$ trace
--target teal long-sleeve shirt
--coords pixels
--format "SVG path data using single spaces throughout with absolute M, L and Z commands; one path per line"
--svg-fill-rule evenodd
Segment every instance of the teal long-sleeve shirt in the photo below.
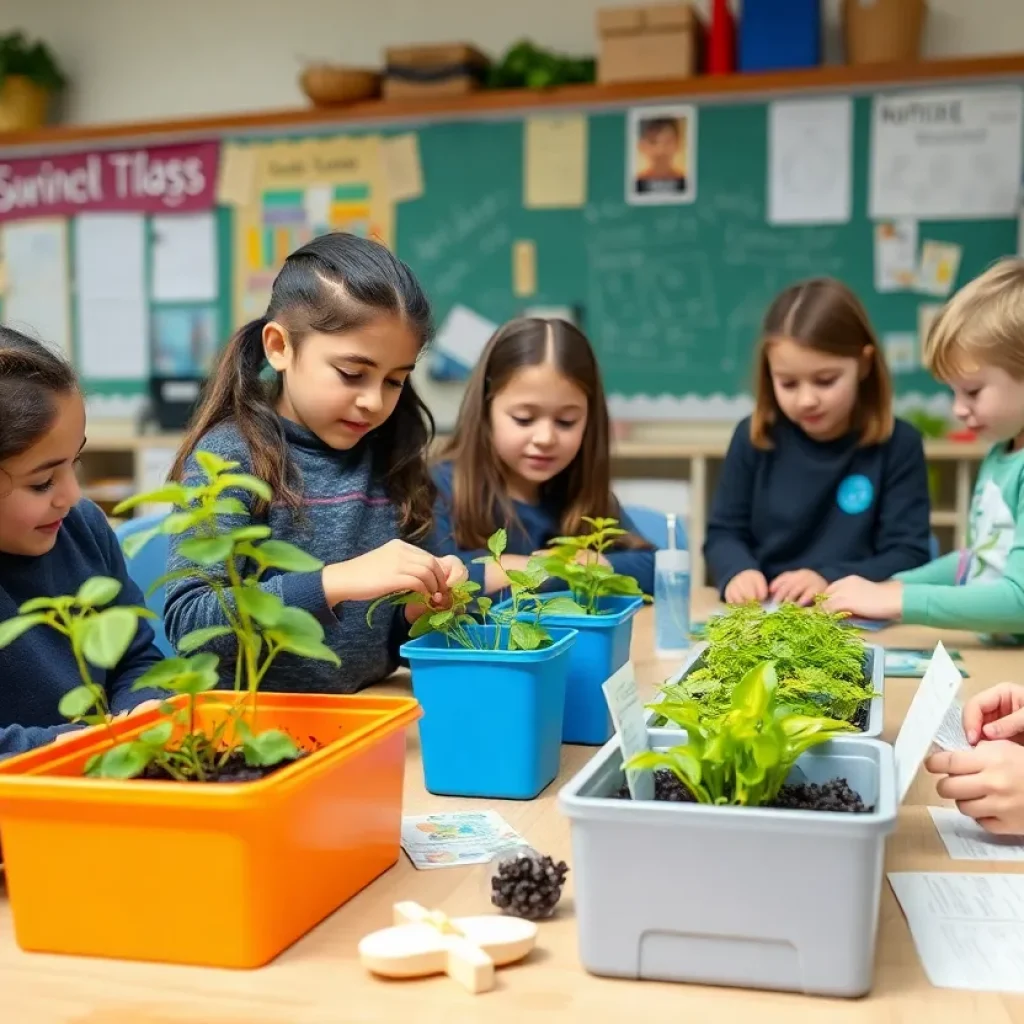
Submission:
M 902 619 L 905 623 L 969 630 L 1000 641 L 1024 642 L 1024 450 L 1010 451 L 1005 443 L 993 446 L 980 467 L 971 505 L 967 548 L 895 576 L 903 584 Z

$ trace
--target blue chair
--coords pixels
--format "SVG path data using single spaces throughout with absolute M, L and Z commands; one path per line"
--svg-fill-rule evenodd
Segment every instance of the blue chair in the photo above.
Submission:
M 168 535 L 157 534 L 132 558 L 126 558 L 126 565 L 129 576 L 145 595 L 148 588 L 166 572 L 169 549 Z M 146 605 L 158 618 L 149 622 L 154 630 L 156 647 L 166 656 L 172 657 L 176 654 L 166 635 L 163 623 L 163 616 L 165 600 L 165 587 L 162 585 L 146 598 Z M 114 533 L 122 547 L 126 538 L 141 531 L 152 528 L 164 518 L 165 514 L 159 514 L 132 518 L 117 526 Z
M 930 549 L 930 558 L 934 560 L 940 557 L 940 548 L 937 536 L 931 532 L 929 545 Z
M 668 545 L 668 528 L 666 514 L 650 507 L 635 505 L 625 505 L 622 510 L 632 519 L 638 532 L 658 549 L 665 549 Z M 682 514 L 677 514 L 675 532 L 677 549 L 684 550 L 688 549 L 688 540 Z

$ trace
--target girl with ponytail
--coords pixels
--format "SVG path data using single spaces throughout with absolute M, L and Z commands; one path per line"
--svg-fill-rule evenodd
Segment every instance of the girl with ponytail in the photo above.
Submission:
M 415 610 L 399 609 L 365 623 L 370 601 L 398 590 L 415 590 L 430 596 L 436 608 L 445 605 L 451 584 L 466 577 L 462 563 L 453 557 L 439 559 L 416 545 L 430 534 L 435 490 L 426 464 L 434 423 L 409 378 L 432 330 L 429 302 L 408 267 L 381 244 L 340 232 L 318 237 L 290 255 L 275 280 L 266 314 L 238 331 L 223 354 L 177 456 L 171 476 L 188 484 L 202 478 L 194 453 L 205 449 L 269 483 L 274 498 L 268 505 L 241 491 L 234 495 L 246 505 L 250 515 L 220 517 L 224 530 L 252 521 L 270 526 L 276 538 L 297 544 L 325 563 L 317 572 L 285 572 L 264 576 L 262 586 L 288 604 L 312 611 L 325 627 L 325 641 L 343 660 L 340 672 L 327 664 L 281 654 L 262 688 L 280 691 L 353 692 L 392 673 Z M 171 642 L 196 629 L 227 624 L 210 583 L 191 578 L 168 583 L 165 624 Z M 222 655 L 226 683 L 232 684 L 233 637 L 212 641 L 207 648 Z M 171 539 L 170 572 L 190 564 L 178 551 L 187 533 Z

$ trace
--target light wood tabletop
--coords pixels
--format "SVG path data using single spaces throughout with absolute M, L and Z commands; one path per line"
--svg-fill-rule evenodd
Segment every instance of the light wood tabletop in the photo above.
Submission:
M 410 899 L 453 916 L 489 912 L 483 866 L 416 871 L 403 853 L 397 865 L 264 969 L 244 972 L 28 954 L 16 947 L 7 897 L 0 887 L 0 1021 L 21 1024 L 344 1024 L 351 1022 L 522 1022 L 709 1021 L 731 1024 L 748 1015 L 760 1024 L 821 1024 L 874 1021 L 878 1024 L 1024 1024 L 1024 998 L 932 988 L 921 969 L 904 917 L 888 885 L 883 886 L 875 986 L 870 996 L 853 1001 L 690 985 L 614 980 L 587 975 L 578 961 L 571 869 L 557 917 L 541 924 L 537 948 L 522 964 L 499 969 L 496 989 L 474 997 L 445 977 L 388 982 L 371 977 L 359 964 L 355 947 L 363 934 L 391 924 L 393 902 Z M 416 727 L 408 734 L 405 813 L 493 807 L 542 852 L 571 863 L 569 825 L 555 804 L 559 787 L 593 755 L 595 748 L 563 746 L 560 778 L 531 802 L 477 801 L 433 796 L 424 790 Z M 887 870 L 1015 871 L 1015 865 L 949 860 L 925 807 L 939 802 L 931 779 L 923 772 L 914 783 L 887 847 Z M 1002 680 L 1024 677 L 1020 653 L 983 648 L 971 635 L 902 627 L 867 636 L 888 646 L 932 647 L 938 639 L 962 652 L 970 674 L 963 691 L 968 694 Z M 633 656 L 642 690 L 648 695 L 674 666 L 653 659 L 651 611 L 645 609 L 635 622 Z M 919 681 L 914 679 L 887 680 L 885 739 L 892 741 Z M 68 877 L 54 880 L 53 913 L 59 913 L 61 885 L 118 886 L 117 864 L 105 878 L 81 879 L 75 872 L 74 850 L 67 850 Z M 820 886 L 823 905 L 831 888 L 844 882 L 824 875 L 807 883 Z M 408 678 L 400 674 L 377 690 L 409 693 Z M 715 596 L 705 591 L 697 599 L 698 614 L 711 608 Z M 174 885 L 174 879 L 154 877 L 153 885 Z M 700 879 L 675 879 L 676 884 L 701 885 Z M 140 913 L 144 912 L 146 893 L 138 893 Z

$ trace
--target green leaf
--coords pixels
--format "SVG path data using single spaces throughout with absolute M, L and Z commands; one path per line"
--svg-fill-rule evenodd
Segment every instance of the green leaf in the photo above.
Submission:
M 194 454 L 195 460 L 206 476 L 208 480 L 212 482 L 222 474 L 238 468 L 240 464 L 236 461 L 229 461 L 214 453 L 204 450 L 196 450 Z
M 254 619 L 262 626 L 270 628 L 278 625 L 286 608 L 282 601 L 275 595 L 256 587 L 235 588 L 234 594 L 238 607 Z
M 546 631 L 536 624 L 516 620 L 510 625 L 510 650 L 519 649 L 529 651 L 538 649 L 549 637 Z
M 110 748 L 101 754 L 93 774 L 104 778 L 125 779 L 136 777 L 142 773 L 155 757 L 155 750 L 145 744 L 137 742 L 129 742 Z
M 158 524 L 157 531 L 164 534 L 177 535 L 185 532 L 206 519 L 207 515 L 202 509 L 171 513 Z
M 477 607 L 482 616 L 486 616 L 489 614 L 493 606 L 493 599 L 487 596 L 481 596 L 476 599 Z
M 200 575 L 197 569 L 190 567 L 187 567 L 163 574 L 147 587 L 146 592 L 147 597 L 152 596 L 157 590 L 171 582 L 175 582 L 182 579 L 194 578 Z
M 145 731 L 139 736 L 138 741 L 149 746 L 154 747 L 163 748 L 169 741 L 173 733 L 173 723 L 170 721 L 163 721 Z
M 315 616 L 307 610 L 293 607 L 283 607 L 278 621 L 275 627 L 277 632 L 290 637 L 299 637 L 319 641 L 323 639 L 325 634 L 323 626 Z
M 432 626 L 430 621 L 431 617 L 428 613 L 423 613 L 410 625 L 409 636 L 411 640 L 427 634 L 432 631 Z
M 541 606 L 541 615 L 563 615 L 575 616 L 587 614 L 585 609 L 572 598 L 565 596 L 561 596 L 542 601 Z
M 268 540 L 255 549 L 257 559 L 263 566 L 280 569 L 287 572 L 312 572 L 323 568 L 323 562 L 306 553 L 296 546 L 280 540 Z
M 499 559 L 506 549 L 508 541 L 507 532 L 504 528 L 499 528 L 488 538 L 487 547 L 491 554 L 495 559 Z
M 36 626 L 47 622 L 47 617 L 41 614 L 27 614 L 6 620 L 0 624 L 0 649 L 6 648 L 24 633 Z
M 205 645 L 213 640 L 232 633 L 231 629 L 226 626 L 211 626 L 194 630 L 184 636 L 177 642 L 176 647 L 179 652 L 187 654 Z
M 243 751 L 246 762 L 249 766 L 270 766 L 294 759 L 299 756 L 299 749 L 291 738 L 285 733 L 279 730 L 268 730 L 258 734 L 250 734 L 243 740 Z
M 299 656 L 340 666 L 341 662 L 337 654 L 318 640 L 306 635 L 284 635 L 274 630 L 273 634 L 269 633 L 280 645 L 282 649 Z
M 48 597 L 38 597 L 30 599 L 19 606 L 18 611 L 23 615 L 43 610 L 53 610 L 65 603 L 69 607 L 73 599 L 66 596 L 58 598 Z
M 249 510 L 243 502 L 237 497 L 220 497 L 214 503 L 212 507 L 214 514 L 222 516 L 249 516 Z
M 101 668 L 112 669 L 116 667 L 132 642 L 136 635 L 138 627 L 137 617 L 130 609 L 122 607 L 113 607 L 102 611 L 81 623 L 84 628 L 82 640 L 82 652 L 89 662 Z
M 629 758 L 622 767 L 627 770 L 654 770 L 658 768 L 665 768 L 671 771 L 694 796 L 698 802 L 706 803 L 711 802 L 708 794 L 701 784 L 702 779 L 701 764 L 683 745 L 666 751 L 641 751 Z
M 82 685 L 71 690 L 63 695 L 58 705 L 58 711 L 64 717 L 70 720 L 74 720 L 82 717 L 96 706 L 97 700 L 95 692 L 89 687 Z
M 230 473 L 217 477 L 216 488 L 218 492 L 231 488 L 243 490 L 254 494 L 266 502 L 272 501 L 273 494 L 269 485 L 262 480 L 249 474 Z
M 79 589 L 76 595 L 76 602 L 83 607 L 93 607 L 107 605 L 117 597 L 122 588 L 121 582 L 115 578 L 103 576 L 96 576 L 85 581 Z
M 430 616 L 430 625 L 436 629 L 441 629 L 453 620 L 454 616 L 454 612 L 450 609 L 445 609 Z
M 270 536 L 272 531 L 268 526 L 262 525 L 247 525 L 233 530 L 223 535 L 235 542 L 261 540 Z
M 186 498 L 187 490 L 184 486 L 178 483 L 167 483 L 157 489 L 132 496 L 118 503 L 113 510 L 114 516 L 120 516 L 124 513 L 144 504 L 182 504 Z
M 130 560 L 136 556 L 161 530 L 159 526 L 129 534 L 122 542 L 122 547 L 125 557 Z
M 201 537 L 190 538 L 180 543 L 178 550 L 182 556 L 199 565 L 208 566 L 225 562 L 232 553 L 234 544 L 230 537 L 223 536 Z

